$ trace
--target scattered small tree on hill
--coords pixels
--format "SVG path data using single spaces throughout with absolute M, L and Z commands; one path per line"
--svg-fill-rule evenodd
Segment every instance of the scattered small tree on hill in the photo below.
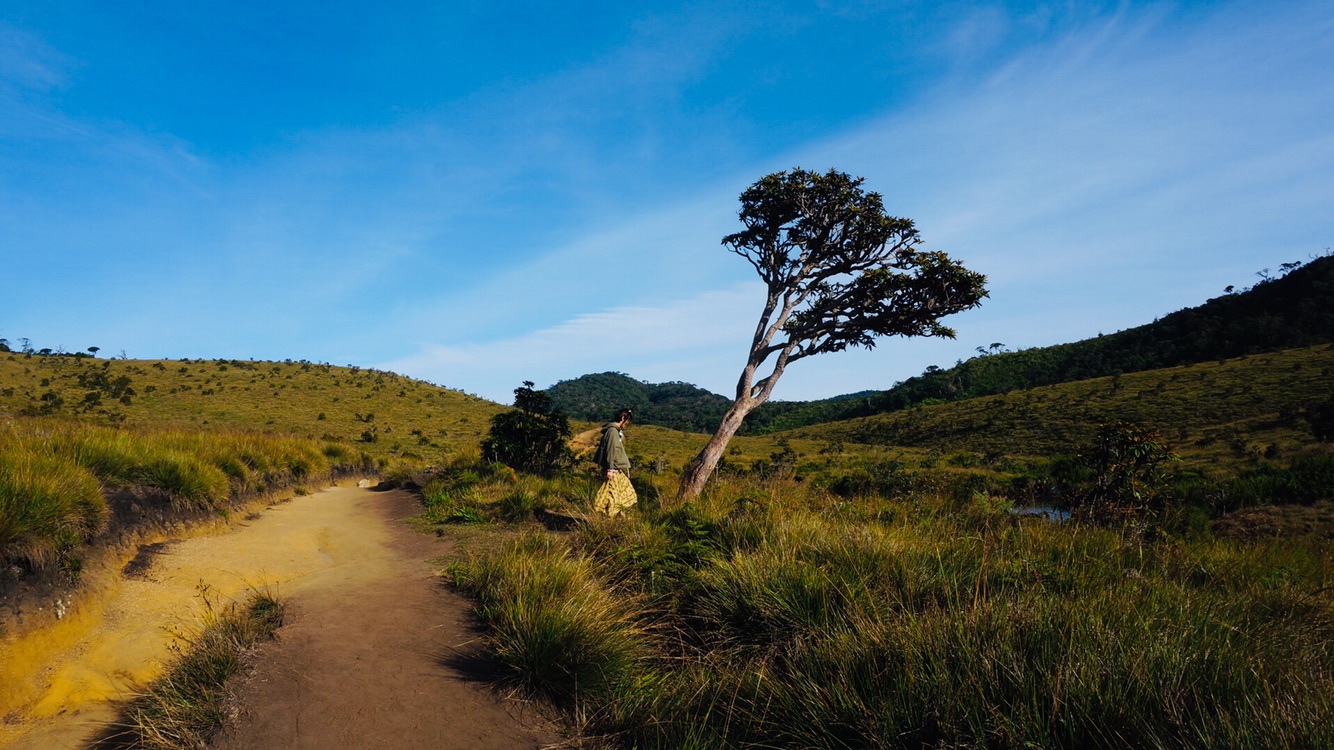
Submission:
M 483 460 L 501 462 L 517 470 L 548 476 L 569 460 L 569 450 L 566 443 L 571 434 L 568 418 L 555 407 L 548 393 L 534 389 L 533 381 L 524 381 L 523 386 L 514 390 L 516 410 L 501 413 L 493 417 L 488 435 L 482 443 Z
M 745 230 L 723 238 L 722 243 L 752 264 L 767 287 L 766 297 L 732 404 L 709 443 L 686 467 L 678 494 L 687 499 L 698 495 L 748 413 L 768 400 L 787 365 L 807 357 L 852 347 L 873 348 L 877 337 L 892 335 L 954 337 L 954 331 L 938 323 L 942 317 L 974 307 L 986 296 L 985 276 L 968 270 L 943 253 L 918 251 L 921 240 L 911 219 L 886 216 L 880 194 L 861 190 L 863 180 L 832 169 L 824 174 L 796 169 L 764 176 L 741 194 L 739 215 Z

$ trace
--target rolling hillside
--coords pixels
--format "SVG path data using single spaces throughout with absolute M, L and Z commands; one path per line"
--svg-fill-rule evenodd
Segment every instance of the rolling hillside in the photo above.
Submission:
M 727 398 L 690 384 L 679 382 L 652 384 L 639 381 L 623 373 L 606 372 L 587 375 L 571 380 L 558 382 L 547 390 L 557 407 L 574 418 L 597 422 L 611 418 L 617 409 L 627 407 L 634 411 L 636 423 L 659 426 L 689 432 L 710 433 L 715 429 L 731 402 Z
M 83 356 L 0 353 L 0 415 L 63 417 L 103 424 L 123 424 L 134 427 L 212 431 L 240 430 L 275 433 L 349 444 L 375 457 L 419 457 L 475 446 L 488 429 L 490 417 L 504 408 L 473 396 L 387 372 L 304 362 L 257 362 L 230 360 L 157 361 L 102 359 Z
M 1322 444 L 1315 440 L 1306 418 L 1309 408 L 1328 401 L 1334 393 L 1334 343 L 1319 346 L 1080 381 L 955 402 L 915 407 L 887 414 L 804 427 L 784 434 L 803 439 L 926 449 L 942 453 L 972 452 L 981 455 L 1070 455 L 1088 442 L 1098 424 L 1114 420 L 1130 421 L 1160 432 L 1172 449 L 1197 468 L 1217 473 L 1257 464 L 1263 459 L 1287 460 L 1308 453 L 1334 453 L 1334 444 Z

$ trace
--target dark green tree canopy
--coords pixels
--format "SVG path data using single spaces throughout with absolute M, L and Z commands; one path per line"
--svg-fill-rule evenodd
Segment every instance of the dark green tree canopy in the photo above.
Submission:
M 515 390 L 515 410 L 500 413 L 493 417 L 489 433 L 482 443 L 483 460 L 501 462 L 517 470 L 548 476 L 569 460 L 567 441 L 571 434 L 568 418 L 554 406 L 550 397 L 544 391 L 535 390 L 533 381 L 524 381 L 523 385 Z

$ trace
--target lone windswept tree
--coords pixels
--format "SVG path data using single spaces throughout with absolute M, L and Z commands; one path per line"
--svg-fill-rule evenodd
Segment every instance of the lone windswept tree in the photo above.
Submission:
M 873 348 L 878 337 L 898 335 L 954 338 L 955 331 L 938 323 L 942 317 L 977 306 L 986 295 L 985 276 L 968 270 L 941 252 L 918 250 L 921 240 L 912 220 L 885 215 L 881 195 L 861 189 L 863 180 L 832 169 L 824 174 L 797 169 L 767 175 L 741 193 L 739 217 L 745 229 L 722 239 L 723 244 L 752 264 L 768 289 L 733 402 L 707 446 L 686 467 L 679 494 L 686 499 L 698 496 L 746 415 L 768 399 L 786 367 L 802 358 L 852 347 Z

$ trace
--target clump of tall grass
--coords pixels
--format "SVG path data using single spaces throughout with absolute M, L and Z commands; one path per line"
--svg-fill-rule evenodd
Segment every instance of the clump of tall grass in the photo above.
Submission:
M 70 423 L 53 428 L 50 438 L 54 450 L 88 469 L 107 487 L 144 486 L 162 490 L 183 506 L 204 509 L 214 508 L 232 497 L 297 482 L 328 472 L 329 462 L 314 444 L 289 438 L 234 433 L 132 432 Z
M 176 454 L 159 460 L 168 465 L 176 464 L 181 475 L 178 479 L 168 472 L 162 486 L 171 493 L 209 503 L 216 503 L 219 499 L 216 493 L 221 490 L 223 499 L 306 482 L 318 478 L 329 476 L 332 466 L 329 456 L 316 444 L 308 440 L 289 437 L 237 432 L 195 433 L 150 433 L 146 437 L 163 449 Z
M 425 508 L 424 519 L 430 523 L 444 524 L 459 523 L 480 523 L 488 521 L 487 506 L 491 505 L 498 494 L 497 487 L 479 484 L 453 484 L 437 478 L 428 481 L 421 491 L 421 498 Z
M 159 750 L 184 750 L 205 747 L 212 734 L 221 727 L 225 717 L 226 681 L 242 668 L 244 655 L 260 642 L 270 638 L 284 620 L 284 604 L 271 594 L 256 591 L 243 603 L 216 609 L 205 593 L 205 617 L 197 629 L 185 635 L 176 657 L 163 676 L 149 685 L 143 693 L 123 707 L 115 735 L 109 743 L 117 747 Z
M 72 548 L 97 533 L 105 522 L 108 512 L 97 478 L 68 457 L 57 454 L 43 441 L 19 434 L 9 425 L 0 431 L 0 560 L 19 560 L 34 568 L 45 567 L 56 562 Z
M 546 535 L 530 534 L 511 544 L 496 556 L 464 566 L 457 576 L 464 589 L 478 596 L 478 615 L 494 632 L 495 656 L 525 688 L 563 703 L 574 701 L 602 703 L 639 676 L 646 655 L 647 638 L 635 620 L 635 600 L 614 594 L 597 578 L 588 560 L 575 555 L 562 542 Z
M 295 438 L 244 433 L 190 433 L 175 431 L 136 431 L 54 420 L 22 419 L 0 424 L 0 558 L 40 568 L 56 562 L 71 561 L 70 551 L 102 531 L 109 513 L 104 496 L 106 489 L 148 487 L 164 492 L 179 509 L 199 511 L 224 510 L 228 503 L 240 497 L 331 475 L 331 462 L 315 442 Z
M 504 464 L 480 463 L 470 457 L 462 457 L 433 472 L 420 487 L 419 494 L 425 508 L 424 521 L 440 524 L 498 521 L 517 523 L 529 521 L 547 508 L 567 505 L 566 491 L 567 483 L 561 480 L 547 480 L 531 475 L 519 475 Z

